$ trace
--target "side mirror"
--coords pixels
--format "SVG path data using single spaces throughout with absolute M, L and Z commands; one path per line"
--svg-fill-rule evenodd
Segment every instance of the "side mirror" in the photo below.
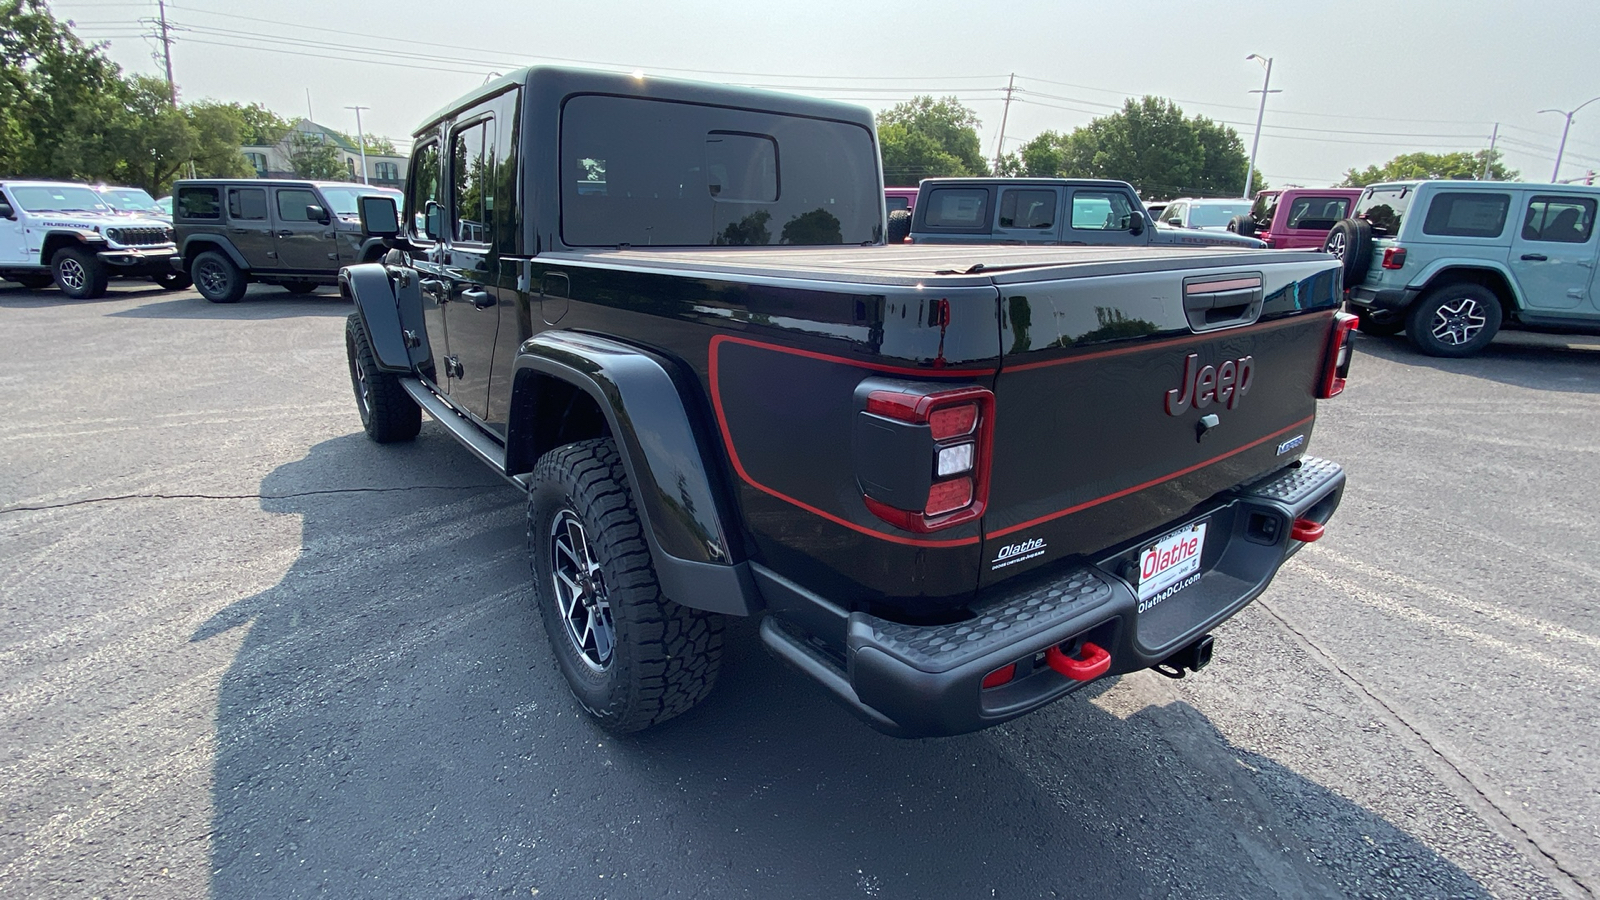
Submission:
M 1145 215 L 1137 211 L 1130 212 L 1129 227 L 1129 231 L 1136 236 L 1142 234 L 1146 227 Z
M 392 196 L 364 196 L 359 199 L 358 209 L 363 231 L 370 236 L 384 238 L 396 237 L 400 232 L 398 210 Z
M 6 201 L 0 198 L 0 218 L 13 221 L 16 217 L 13 207 Z
M 427 201 L 425 216 L 425 234 L 428 238 L 436 241 L 443 239 L 443 231 L 442 208 L 436 201 Z
M 328 211 L 323 206 L 313 204 L 307 205 L 305 209 L 308 221 L 315 221 L 321 224 L 326 225 L 330 223 L 331 217 Z

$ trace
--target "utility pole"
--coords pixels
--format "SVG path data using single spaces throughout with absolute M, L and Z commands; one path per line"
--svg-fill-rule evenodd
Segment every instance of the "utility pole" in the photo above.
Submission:
M 1495 122 L 1488 150 L 1485 156 L 1483 168 L 1479 178 L 1479 181 L 1488 180 L 1489 174 L 1495 151 L 1495 145 L 1497 141 L 1498 127 L 1498 123 Z
M 168 22 L 165 9 L 165 0 L 158 0 L 159 16 L 158 26 L 160 33 L 159 37 L 163 48 L 162 53 L 167 85 L 169 89 L 169 102 L 176 109 L 176 91 L 173 73 L 171 54 L 171 27 Z
M 995 160 L 995 174 L 999 173 L 1003 151 L 1005 133 L 1009 110 L 1014 88 L 1015 74 L 1011 73 L 1006 90 L 1006 95 L 1003 108 L 1002 121 L 999 131 Z
M 1264 64 L 1266 73 L 1263 90 L 1250 92 L 1262 94 L 1258 112 L 1258 116 L 1247 167 L 1247 179 L 1243 195 L 1243 199 L 1249 199 L 1252 191 L 1256 157 L 1264 114 L 1265 105 L 1268 94 L 1282 92 L 1270 89 L 1270 80 L 1272 69 L 1273 59 L 1262 57 L 1256 54 L 1251 54 L 1246 57 L 1247 61 L 1254 60 Z
M 1562 135 L 1556 157 L 1555 166 L 1552 176 L 1552 183 L 1558 183 L 1560 166 L 1563 158 L 1565 145 L 1572 120 L 1576 113 L 1588 105 L 1600 100 L 1599 96 L 1585 102 L 1570 112 L 1556 109 L 1547 109 L 1539 110 L 1538 113 L 1554 112 L 1563 115 L 1565 119 Z
M 358 146 L 360 150 L 361 164 L 361 183 L 369 184 L 367 172 L 368 168 L 365 147 L 364 134 L 361 122 L 361 111 L 370 107 L 357 105 L 345 107 L 355 111 L 358 130 Z

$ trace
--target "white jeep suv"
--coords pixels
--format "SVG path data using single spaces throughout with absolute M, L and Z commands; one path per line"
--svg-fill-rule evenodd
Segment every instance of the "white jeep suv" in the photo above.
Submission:
M 15 281 L 30 289 L 43 289 L 53 281 L 64 294 L 79 300 L 104 295 L 110 276 L 148 277 L 166 289 L 188 287 L 188 277 L 172 270 L 169 261 L 176 253 L 172 227 L 157 220 L 116 214 L 94 189 L 84 185 L 60 182 L 0 180 L 0 278 Z

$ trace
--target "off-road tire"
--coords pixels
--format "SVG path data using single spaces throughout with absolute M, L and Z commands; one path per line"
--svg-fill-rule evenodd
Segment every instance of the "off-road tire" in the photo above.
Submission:
M 192 281 L 188 275 L 174 272 L 170 274 L 162 274 L 154 276 L 150 279 L 162 289 L 168 291 L 184 290 L 192 285 Z
M 1366 280 L 1372 257 L 1372 229 L 1368 221 L 1346 217 L 1338 221 L 1330 231 L 1322 249 L 1340 260 L 1343 276 L 1345 290 Z
M 347 318 L 346 335 L 347 355 L 353 389 L 364 429 L 371 440 L 378 443 L 389 443 L 413 440 L 420 431 L 422 412 L 418 405 L 399 383 L 398 375 L 378 370 L 371 343 L 358 314 L 352 314 Z
M 1407 317 L 1405 330 L 1408 338 L 1422 352 L 1432 357 L 1459 358 L 1475 355 L 1490 344 L 1502 323 L 1503 311 L 1499 300 L 1492 290 L 1475 283 L 1457 282 L 1435 287 L 1417 301 Z
M 35 291 L 43 290 L 51 286 L 54 282 L 54 274 L 24 274 L 7 277 L 28 290 Z
M 71 299 L 92 299 L 100 297 L 106 293 L 109 277 L 105 264 L 91 251 L 78 247 L 63 247 L 52 256 L 51 267 L 54 281 L 59 289 Z
M 248 286 L 245 276 L 229 257 L 220 251 L 210 250 L 199 253 L 190 265 L 189 273 L 198 292 L 206 299 L 214 303 L 236 303 L 243 297 Z
M 1378 337 L 1390 337 L 1400 334 L 1405 328 L 1406 324 L 1403 319 L 1387 322 L 1376 322 L 1372 320 L 1371 313 L 1366 311 L 1357 311 L 1358 323 L 1358 330 L 1363 334 Z
M 1242 214 L 1232 217 L 1226 226 L 1228 231 L 1245 236 L 1254 236 L 1256 232 L 1256 226 L 1252 216 Z
M 316 290 L 318 286 L 315 282 L 284 282 L 280 285 L 291 294 L 300 295 L 310 294 Z
M 618 734 L 639 731 L 672 718 L 699 704 L 712 690 L 722 661 L 723 617 L 680 605 L 662 596 L 620 455 L 612 439 L 593 439 L 560 446 L 544 455 L 533 470 L 529 495 L 529 540 L 535 596 L 558 667 L 580 704 L 603 727 Z M 609 658 L 580 646 L 558 602 L 556 523 L 567 526 L 576 521 L 598 579 L 590 579 L 589 597 L 604 607 L 612 632 Z M 561 561 L 570 568 L 572 556 Z
M 912 216 L 911 212 L 907 210 L 895 210 L 888 213 L 886 237 L 886 242 L 892 244 L 902 243 L 909 235 L 911 230 Z

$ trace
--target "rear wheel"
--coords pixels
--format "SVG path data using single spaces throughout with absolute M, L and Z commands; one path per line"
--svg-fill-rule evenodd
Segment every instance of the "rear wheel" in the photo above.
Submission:
M 195 287 L 202 296 L 214 303 L 236 303 L 244 296 L 247 286 L 245 276 L 230 258 L 218 251 L 211 250 L 200 253 L 191 265 L 190 271 Z
M 684 607 L 662 596 L 619 453 L 611 439 L 594 439 L 561 446 L 542 456 L 532 473 L 529 497 L 529 538 L 536 598 L 558 667 L 581 705 L 606 729 L 621 733 L 641 730 L 683 713 L 707 697 L 715 682 L 721 663 L 723 619 L 718 615 Z
M 94 253 L 80 247 L 66 247 L 57 251 L 52 258 L 52 270 L 54 280 L 61 291 L 73 299 L 92 299 L 105 295 L 109 277 L 104 265 Z
M 1365 280 L 1371 260 L 1371 225 L 1363 220 L 1345 218 L 1335 224 L 1325 241 L 1323 249 L 1340 261 L 1343 272 L 1343 282 L 1346 289 Z
M 378 443 L 390 443 L 415 439 L 421 428 L 421 409 L 400 384 L 397 376 L 377 368 L 370 340 L 358 315 L 352 314 L 347 319 L 346 335 L 347 355 L 353 388 L 364 428 L 370 439 Z
M 1475 283 L 1454 283 L 1435 288 L 1418 301 L 1407 318 L 1405 331 L 1409 339 L 1425 354 L 1440 357 L 1460 358 L 1478 353 L 1490 343 L 1501 325 L 1503 313 L 1499 300 L 1492 291 Z

